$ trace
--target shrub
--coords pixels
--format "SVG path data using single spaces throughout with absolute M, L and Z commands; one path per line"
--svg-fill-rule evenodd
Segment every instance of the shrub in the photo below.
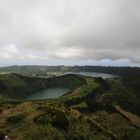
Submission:
M 44 125 L 48 124 L 51 120 L 51 118 L 50 118 L 44 113 L 42 114 L 41 114 L 37 116 L 34 118 L 33 117 L 33 122 L 37 123 L 37 124 L 41 125 L 45 124 Z
M 69 123 L 65 113 L 63 111 L 54 109 L 48 109 L 47 111 L 48 115 L 52 118 L 52 122 L 51 122 L 54 127 L 56 127 L 66 130 L 69 128 Z
M 16 124 L 22 122 L 25 117 L 25 115 L 23 114 L 17 114 L 19 115 L 9 117 L 7 120 L 8 123 L 12 124 Z
M 46 109 L 45 113 L 39 115 L 34 118 L 33 121 L 34 122 L 40 125 L 47 125 L 49 123 L 54 127 L 64 129 L 62 130 L 67 130 L 69 127 L 69 123 L 65 113 L 63 111 L 54 109 Z

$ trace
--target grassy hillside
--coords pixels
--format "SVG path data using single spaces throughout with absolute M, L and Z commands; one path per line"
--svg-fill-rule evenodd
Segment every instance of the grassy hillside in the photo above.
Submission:
M 36 139 L 45 140 L 43 139 L 53 140 L 57 139 L 62 140 L 67 140 L 65 139 L 74 140 L 85 140 L 90 139 L 103 140 L 101 139 L 108 140 L 114 140 L 116 139 L 115 135 L 111 133 L 112 132 L 106 130 L 96 122 L 91 119 L 88 117 L 83 115 L 79 112 L 78 111 L 71 108 L 66 107 L 61 104 L 53 104 L 33 102 L 26 102 L 16 105 L 13 109 L 13 107 L 7 109 L 6 108 L 2 114 L 1 112 L 0 127 L 0 131 L 2 131 L 8 135 L 11 139 L 18 140 L 38 140 Z M 6 105 L 6 103 L 3 107 L 3 109 Z
M 0 101 L 0 136 L 2 132 L 6 135 L 8 135 L 11 140 L 45 140 L 43 139 L 52 140 L 118 140 L 140 140 L 140 130 L 137 126 L 137 122 L 139 123 L 139 103 L 140 99 L 139 97 L 132 88 L 128 88 L 127 86 L 123 84 L 122 80 L 118 78 L 104 80 L 101 78 L 83 77 L 76 75 L 66 75 L 58 77 L 43 79 L 45 78 L 39 78 L 27 77 L 16 74 L 8 74 L 4 75 L 0 75 L 0 94 L 1 92 Z M 47 100 L 32 101 L 28 101 L 22 100 L 25 95 L 30 93 L 34 90 L 38 90 L 53 86 L 68 86 L 72 91 L 68 93 L 63 96 L 56 99 Z M 20 100 L 14 99 L 17 94 Z M 138 121 L 134 121 L 135 117 L 137 114 L 137 120 Z M 119 109 L 115 108 L 119 106 Z M 12 97 L 14 98 L 7 98 Z
M 0 91 L 1 95 L 4 95 L 2 96 L 9 98 L 7 97 L 12 98 L 17 98 L 21 96 L 21 97 L 24 96 L 25 93 L 30 93 L 31 91 L 31 90 L 26 82 L 21 79 L 19 75 L 11 73 L 12 74 L 0 74 Z

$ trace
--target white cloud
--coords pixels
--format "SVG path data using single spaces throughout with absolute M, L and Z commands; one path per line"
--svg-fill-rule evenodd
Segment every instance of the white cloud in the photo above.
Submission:
M 5 52 L 13 54 L 20 54 L 20 52 L 17 47 L 13 44 L 8 45 L 10 46 L 4 46 L 3 48 Z
M 72 47 L 70 48 L 66 48 L 58 49 L 54 52 L 51 54 L 49 55 L 52 55 L 54 57 L 64 59 L 70 59 L 68 60 L 78 59 L 79 56 L 81 59 L 81 55 L 83 52 L 83 50 L 77 49 L 74 47 L 75 48 Z
M 18 51 L 18 47 L 17 49 L 14 44 L 10 44 L 10 45 L 2 47 L 1 46 L 1 50 L 0 55 L 1 59 L 9 59 L 17 57 L 16 56 L 21 54 L 19 50 Z
M 46 60 L 47 58 L 47 57 L 35 54 L 30 54 L 32 53 L 27 52 L 24 50 L 17 49 L 19 48 L 14 45 L 16 44 L 11 44 L 3 47 L 1 47 L 1 51 L 0 54 L 1 60 L 12 61 L 18 61 L 16 60 L 21 61 L 26 60 L 31 61 L 42 60 Z

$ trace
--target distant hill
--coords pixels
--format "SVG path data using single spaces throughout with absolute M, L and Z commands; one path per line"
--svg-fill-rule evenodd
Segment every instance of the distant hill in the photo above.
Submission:
M 30 75 L 35 74 L 39 74 L 39 73 L 41 74 L 49 72 L 68 72 L 66 71 L 81 72 L 85 71 L 88 72 L 97 72 L 104 73 L 115 74 L 121 76 L 125 76 L 130 75 L 128 74 L 140 76 L 140 68 L 138 67 L 115 67 L 107 66 L 109 67 L 101 66 L 62 66 L 64 65 L 56 66 L 48 66 L 32 65 L 18 66 L 14 65 L 16 66 L 0 67 L 0 72 L 13 72 L 21 74 Z
M 30 65 L 27 65 L 23 66 L 15 66 L 1 67 L 0 70 L 1 73 L 6 72 L 12 72 L 17 73 L 22 75 L 31 76 L 47 76 L 51 73 L 56 72 L 62 72 L 60 73 L 69 72 L 84 72 L 82 71 L 91 72 L 96 72 L 103 73 L 114 74 L 122 77 L 125 85 L 126 84 L 129 87 L 135 88 L 139 93 L 140 91 L 140 85 L 139 87 L 140 79 L 140 68 L 138 67 L 113 67 L 107 66 L 109 67 L 99 66 L 62 66 L 64 65 L 56 66 L 48 66 Z

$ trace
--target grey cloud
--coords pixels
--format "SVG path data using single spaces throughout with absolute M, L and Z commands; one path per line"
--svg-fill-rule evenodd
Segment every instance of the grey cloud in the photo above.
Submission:
M 65 0 L 25 0 L 0 0 L 0 47 L 7 45 L 14 44 L 18 48 L 22 47 L 24 51 L 21 53 L 25 54 L 34 50 L 38 56 L 43 55 L 43 57 L 48 57 L 51 59 L 59 59 L 62 61 L 69 60 L 74 62 L 75 60 L 79 61 L 82 60 L 88 61 L 88 59 L 97 60 L 109 59 L 114 60 L 126 59 L 134 63 L 140 63 L 140 59 L 139 55 L 140 49 L 140 27 L 139 29 L 140 21 L 140 1 L 138 0 L 95 0 L 90 1 L 84 0 L 77 0 L 73 1 Z

